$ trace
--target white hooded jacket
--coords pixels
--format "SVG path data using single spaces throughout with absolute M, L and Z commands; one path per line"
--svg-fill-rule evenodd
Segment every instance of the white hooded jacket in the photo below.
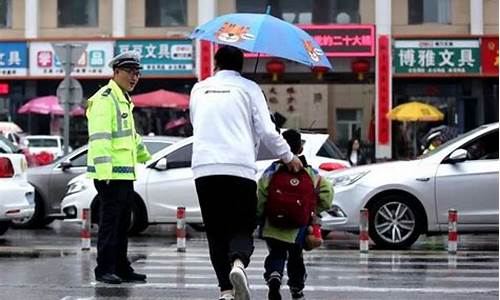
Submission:
M 287 163 L 294 158 L 287 143 L 277 131 L 271 119 L 265 98 L 259 86 L 253 81 L 244 78 L 236 71 L 222 70 L 218 72 L 213 76 L 196 84 L 191 91 L 190 102 L 190 115 L 194 131 L 192 166 L 194 178 L 212 175 L 231 175 L 256 180 L 257 167 L 255 163 L 258 149 L 261 141 L 280 159 Z

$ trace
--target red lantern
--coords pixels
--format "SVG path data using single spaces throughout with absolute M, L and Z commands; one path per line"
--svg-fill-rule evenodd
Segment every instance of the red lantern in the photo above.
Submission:
M 318 80 L 322 80 L 323 78 L 323 74 L 327 72 L 328 72 L 329 68 L 322 66 L 317 66 L 312 68 L 313 73 L 315 73 Z
M 360 81 L 362 81 L 364 78 L 364 74 L 368 72 L 370 69 L 370 63 L 366 60 L 361 59 L 352 62 L 351 67 L 353 72 L 357 73 L 358 79 Z
M 281 61 L 276 59 L 272 59 L 266 64 L 266 68 L 267 72 L 272 74 L 273 77 L 272 78 L 273 81 L 277 81 L 278 79 L 278 75 L 284 73 L 285 69 L 285 64 Z

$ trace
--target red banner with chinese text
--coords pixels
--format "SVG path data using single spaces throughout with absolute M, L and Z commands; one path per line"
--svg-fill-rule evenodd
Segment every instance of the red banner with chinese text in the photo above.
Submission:
M 499 42 L 498 37 L 485 37 L 481 39 L 481 59 L 482 73 L 485 75 L 490 75 L 499 76 Z
M 200 59 L 199 66 L 200 70 L 199 71 L 199 78 L 198 78 L 200 81 L 206 79 L 206 78 L 211 76 L 213 71 L 212 60 L 213 53 L 212 52 L 212 43 L 208 41 L 201 40 L 200 42 L 199 40 L 200 46 Z
M 377 79 L 378 86 L 377 97 L 378 104 L 377 117 L 378 144 L 389 144 L 390 122 L 387 116 L 390 108 L 390 83 L 391 79 L 390 74 L 390 50 L 391 52 L 390 43 L 390 39 L 388 35 L 382 35 L 378 36 L 377 53 L 378 62 Z

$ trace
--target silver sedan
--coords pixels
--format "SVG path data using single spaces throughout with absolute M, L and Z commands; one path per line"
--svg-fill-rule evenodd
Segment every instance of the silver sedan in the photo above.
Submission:
M 65 194 L 67 187 L 67 183 L 73 178 L 86 172 L 87 154 L 87 144 L 47 165 L 28 169 L 27 174 L 27 179 L 35 188 L 35 213 L 30 217 L 14 221 L 15 226 L 19 228 L 34 228 L 43 226 L 49 224 L 55 219 L 61 219 L 65 216 L 60 212 L 61 202 Z M 169 146 L 175 142 L 182 139 L 178 137 L 160 136 L 153 137 L 145 136 L 143 139 L 146 146 L 152 154 L 160 150 Z
M 403 249 L 411 246 L 421 234 L 436 234 L 448 232 L 448 209 L 458 210 L 458 232 L 475 232 L 498 231 L 499 181 L 498 147 L 499 143 L 498 123 L 482 126 L 445 143 L 435 150 L 415 160 L 384 163 L 358 167 L 332 173 L 331 178 L 335 184 L 334 206 L 329 212 L 322 215 L 323 231 L 338 230 L 358 232 L 360 209 L 365 208 L 369 209 L 369 236 L 379 248 Z

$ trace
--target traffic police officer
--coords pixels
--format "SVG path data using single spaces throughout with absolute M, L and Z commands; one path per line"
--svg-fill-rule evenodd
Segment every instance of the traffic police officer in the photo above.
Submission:
M 92 178 L 99 197 L 99 227 L 97 245 L 97 266 L 95 270 L 96 280 L 107 283 L 116 284 L 123 282 L 146 281 L 146 275 L 135 273 L 130 264 L 127 257 L 127 246 L 128 242 L 127 233 L 130 224 L 131 212 L 130 206 L 134 200 L 133 182 L 136 178 L 136 163 L 147 162 L 151 157 L 144 145 L 140 136 L 136 133 L 132 111 L 133 104 L 128 93 L 133 90 L 139 79 L 141 66 L 139 57 L 136 52 L 126 52 L 115 56 L 108 64 L 113 70 L 113 78 L 88 100 L 87 112 L 89 139 L 87 170 L 88 177 Z

